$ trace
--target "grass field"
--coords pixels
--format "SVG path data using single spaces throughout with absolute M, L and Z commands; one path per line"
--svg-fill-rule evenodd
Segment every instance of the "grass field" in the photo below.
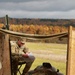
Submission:
M 26 46 L 30 49 L 28 50 L 31 51 L 34 55 L 36 58 L 30 70 L 32 70 L 39 65 L 42 65 L 43 62 L 50 62 L 52 65 L 53 66 L 57 69 L 61 70 L 59 71 L 61 72 L 65 75 L 66 75 L 66 55 L 67 51 L 66 53 L 67 49 L 67 45 L 65 44 L 61 44 L 47 43 L 36 43 L 26 42 Z M 22 68 L 23 68 L 23 67 L 22 66 Z M 21 68 L 21 70 L 22 70 L 22 69 Z

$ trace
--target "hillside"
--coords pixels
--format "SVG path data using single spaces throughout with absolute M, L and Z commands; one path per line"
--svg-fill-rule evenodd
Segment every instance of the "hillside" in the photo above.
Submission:
M 54 34 L 59 33 L 66 31 L 67 31 L 67 27 L 64 26 L 67 26 L 71 25 L 75 26 L 75 20 L 73 19 L 74 20 L 69 19 L 71 20 L 63 19 L 25 19 L 27 18 L 21 19 L 13 18 L 9 18 L 9 22 L 10 30 L 12 31 L 21 32 L 29 34 L 33 34 L 46 35 Z M 62 39 L 58 38 L 54 39 L 53 39 L 42 41 L 44 42 L 59 43 L 66 43 L 67 42 L 67 38 Z M 0 23 L 6 24 L 5 23 L 5 18 L 0 18 Z
M 9 24 L 20 24 L 25 25 L 23 24 L 32 25 L 30 24 L 37 25 L 52 25 L 53 26 L 55 25 L 62 26 L 60 25 L 67 26 L 71 25 L 75 27 L 75 19 L 35 19 L 31 18 L 33 19 L 21 18 L 9 18 Z M 6 24 L 5 23 L 5 18 L 3 17 L 0 18 L 0 23 Z

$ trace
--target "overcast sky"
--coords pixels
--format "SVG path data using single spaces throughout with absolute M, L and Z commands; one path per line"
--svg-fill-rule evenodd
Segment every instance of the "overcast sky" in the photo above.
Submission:
M 2 17 L 6 15 L 7 13 L 8 15 L 9 16 L 13 18 L 48 18 L 53 19 L 51 18 L 56 19 L 75 19 L 75 0 L 0 0 L 0 17 Z

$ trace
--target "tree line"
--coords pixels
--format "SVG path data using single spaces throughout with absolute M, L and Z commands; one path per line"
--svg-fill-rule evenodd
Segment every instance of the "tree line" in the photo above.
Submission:
M 67 32 L 68 31 L 68 27 L 62 26 L 57 26 L 43 25 L 36 25 L 30 24 L 32 25 L 23 24 L 25 25 L 19 24 L 20 25 L 15 24 L 17 25 L 11 24 L 9 26 L 9 30 L 17 32 L 21 32 L 27 34 L 32 34 L 45 35 L 55 34 L 63 32 Z M 60 43 L 63 42 L 61 43 L 66 43 L 67 39 L 65 39 L 61 41 L 58 39 L 60 38 L 55 38 L 57 39 L 54 39 L 50 40 L 52 39 L 42 41 L 45 42 L 49 42 L 56 43 Z M 0 28 L 3 28 L 5 25 L 4 24 L 0 24 Z M 74 26 L 73 29 L 75 30 Z M 32 41 L 31 39 L 30 41 Z M 29 41 L 29 40 L 28 39 L 28 41 Z
M 37 25 L 46 25 L 57 26 L 55 25 L 62 26 L 66 26 L 67 27 L 71 25 L 75 27 L 75 19 L 46 19 L 32 18 L 13 18 L 9 17 L 8 20 L 9 20 L 9 24 L 15 24 L 13 25 L 18 24 L 20 24 L 25 25 L 23 24 L 32 25 L 30 24 Z M 0 19 L 0 23 L 6 24 L 5 21 L 5 17 L 1 17 Z
M 32 25 L 28 25 L 24 24 L 26 25 L 20 25 L 22 24 L 18 25 L 11 24 L 9 28 L 11 31 L 21 32 L 24 33 L 29 34 L 33 34 L 46 35 L 58 33 L 65 32 L 69 29 L 68 28 L 63 26 L 55 26 L 41 25 L 34 25 L 30 24 Z
M 55 34 L 68 31 L 68 27 L 62 26 L 55 26 L 41 25 L 28 25 L 24 24 L 26 25 L 20 25 L 22 24 L 18 25 L 11 24 L 9 28 L 11 31 L 22 32 L 22 33 L 31 34 L 45 35 Z M 62 40 L 62 41 L 58 38 L 54 39 L 56 38 L 53 39 L 42 40 L 39 41 L 41 42 L 43 42 L 50 43 L 48 42 L 53 43 L 66 43 L 67 41 L 67 39 Z M 32 42 L 37 41 L 37 42 L 40 40 L 31 40 L 27 39 L 26 41 L 34 41 Z

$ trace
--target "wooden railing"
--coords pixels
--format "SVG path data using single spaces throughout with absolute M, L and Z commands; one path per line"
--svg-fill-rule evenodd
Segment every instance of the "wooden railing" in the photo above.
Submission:
M 15 36 L 20 36 L 18 37 L 22 36 L 21 37 L 31 38 L 38 39 L 43 39 L 41 40 L 51 38 L 64 37 L 66 36 L 67 38 L 68 32 L 64 32 L 56 34 L 46 35 L 42 35 L 32 34 L 28 34 L 17 32 L 12 31 L 8 30 L 0 29 L 0 32 L 4 33 L 5 35 L 5 33 L 8 34 Z

